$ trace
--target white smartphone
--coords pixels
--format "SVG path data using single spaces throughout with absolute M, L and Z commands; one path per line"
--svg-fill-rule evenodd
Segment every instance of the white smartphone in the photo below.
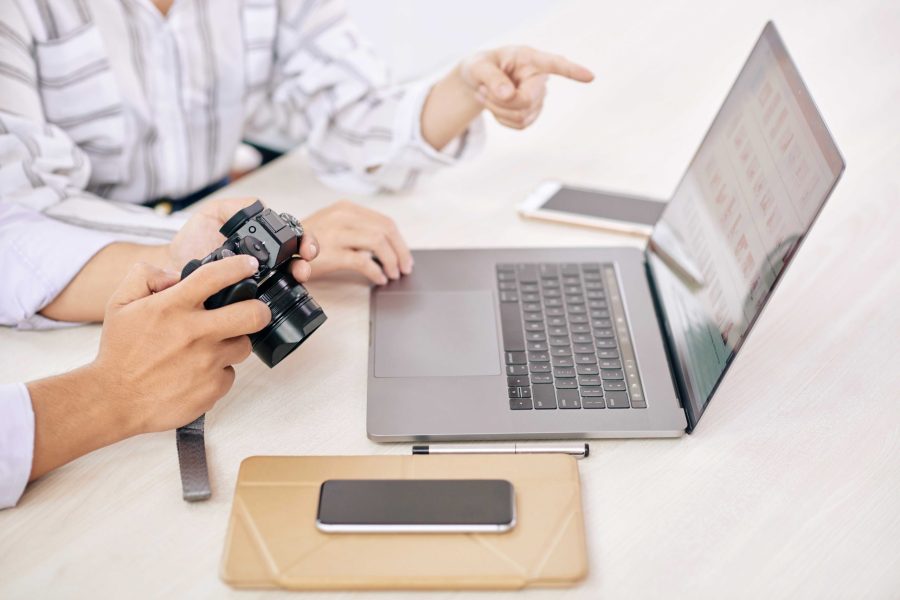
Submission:
M 319 530 L 328 533 L 378 533 L 467 532 L 500 533 L 512 530 L 516 519 L 514 488 L 510 482 L 503 480 L 448 480 L 326 480 L 321 487 L 316 525 Z
M 558 181 L 545 181 L 519 205 L 519 211 L 522 216 L 617 231 L 636 235 L 649 236 L 665 207 L 665 202 L 623 194 L 567 186 Z

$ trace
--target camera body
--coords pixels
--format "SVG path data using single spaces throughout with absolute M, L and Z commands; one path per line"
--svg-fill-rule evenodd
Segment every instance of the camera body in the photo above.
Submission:
M 254 353 L 269 367 L 273 367 L 308 338 L 327 318 L 323 310 L 302 285 L 291 276 L 289 265 L 291 258 L 298 254 L 303 231 L 302 227 L 296 218 L 286 213 L 279 214 L 257 202 L 237 212 L 219 230 L 227 238 L 221 246 L 202 259 L 190 261 L 182 270 L 182 280 L 204 264 L 238 254 L 251 255 L 259 261 L 259 268 L 255 274 L 212 295 L 203 304 L 209 310 L 237 302 L 256 298 L 266 303 L 272 312 L 272 320 L 263 330 L 250 335 Z

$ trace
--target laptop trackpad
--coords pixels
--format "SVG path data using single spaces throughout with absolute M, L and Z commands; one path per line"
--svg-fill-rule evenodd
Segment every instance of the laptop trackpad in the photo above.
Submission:
M 385 292 L 377 294 L 375 300 L 375 316 L 374 377 L 483 376 L 501 374 L 495 315 L 495 300 L 490 290 L 469 291 L 411 292 Z

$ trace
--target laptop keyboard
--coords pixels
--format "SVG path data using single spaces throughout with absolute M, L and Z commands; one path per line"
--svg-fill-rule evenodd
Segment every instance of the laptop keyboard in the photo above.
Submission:
M 502 263 L 496 267 L 510 410 L 600 409 L 643 409 L 647 406 L 641 385 L 626 317 L 613 265 L 600 263 L 528 264 Z

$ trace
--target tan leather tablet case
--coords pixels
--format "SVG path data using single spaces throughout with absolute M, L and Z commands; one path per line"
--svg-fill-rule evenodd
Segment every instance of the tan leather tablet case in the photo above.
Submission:
M 335 590 L 368 589 L 516 589 L 531 586 L 568 586 L 585 578 L 587 568 L 580 485 L 576 461 L 567 455 L 433 455 L 429 456 L 250 457 L 241 464 L 227 536 L 221 574 L 225 582 L 237 587 Z M 321 533 L 315 526 L 320 485 L 327 479 L 375 479 L 506 479 L 515 485 L 517 524 L 509 533 L 440 533 L 387 534 L 379 533 Z

